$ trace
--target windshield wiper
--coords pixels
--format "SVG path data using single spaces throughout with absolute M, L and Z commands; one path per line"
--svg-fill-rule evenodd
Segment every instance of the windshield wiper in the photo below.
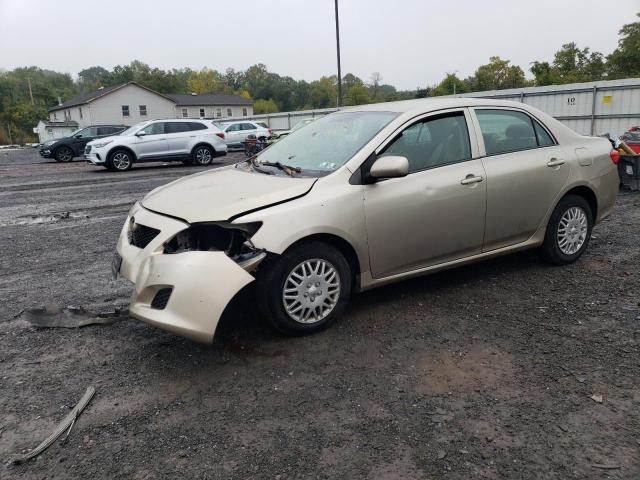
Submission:
M 258 165 L 271 166 L 275 167 L 285 172 L 288 176 L 293 176 L 293 173 L 299 173 L 303 170 L 299 167 L 291 166 L 283 164 L 280 162 L 258 162 L 257 161 Z

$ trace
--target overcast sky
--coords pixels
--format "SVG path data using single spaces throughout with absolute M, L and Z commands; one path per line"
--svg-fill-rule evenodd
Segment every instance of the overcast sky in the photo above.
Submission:
M 334 0 L 107 0 L 0 0 L 0 70 L 33 65 L 75 75 L 85 67 L 99 65 L 108 68 L 137 59 L 160 68 L 187 67 L 198 69 L 206 66 L 221 71 L 227 68 L 244 69 L 255 63 L 265 63 L 270 71 L 300 79 L 313 80 L 336 72 Z M 352 72 L 367 81 L 373 71 L 381 72 L 384 81 L 404 90 L 434 84 L 448 72 L 455 72 L 462 77 L 472 74 L 476 67 L 495 54 L 519 65 L 528 73 L 529 63 L 534 60 L 550 60 L 562 44 L 572 41 L 607 54 L 616 47 L 620 26 L 636 20 L 635 14 L 640 10 L 640 0 L 340 0 L 340 24 L 343 73 Z

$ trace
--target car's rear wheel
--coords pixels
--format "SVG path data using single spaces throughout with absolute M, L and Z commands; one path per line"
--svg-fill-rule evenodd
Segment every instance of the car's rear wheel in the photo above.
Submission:
M 352 273 L 348 263 L 342 254 L 331 246 L 321 242 L 312 242 L 292 248 L 259 272 L 257 287 L 258 305 L 262 314 L 275 329 L 287 335 L 301 335 L 314 333 L 328 326 L 342 312 L 350 297 L 352 281 Z
M 118 149 L 111 153 L 107 162 L 107 165 L 110 170 L 119 172 L 126 171 L 132 168 L 133 160 L 131 153 L 126 150 Z
M 72 161 L 74 156 L 74 152 L 69 147 L 61 146 L 63 147 L 59 147 L 56 151 L 55 156 L 56 161 L 64 163 L 70 162 Z
M 192 153 L 193 163 L 197 165 L 204 166 L 211 164 L 214 156 L 213 148 L 205 145 L 199 145 L 194 148 Z
M 550 218 L 541 252 L 542 256 L 546 261 L 558 265 L 565 265 L 576 261 L 585 251 L 589 242 L 593 226 L 593 217 L 591 209 L 588 203 L 583 197 L 576 195 L 567 195 L 557 205 Z

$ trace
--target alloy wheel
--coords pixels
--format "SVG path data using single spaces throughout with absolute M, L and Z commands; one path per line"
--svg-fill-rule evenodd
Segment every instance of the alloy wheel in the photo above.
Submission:
M 118 170 L 124 170 L 128 169 L 131 163 L 131 160 L 128 154 L 124 152 L 116 152 L 112 158 L 112 163 L 114 167 Z
M 201 147 L 196 150 L 195 158 L 196 156 L 196 162 L 201 165 L 207 165 L 211 162 L 212 158 L 212 155 L 209 149 L 204 147 Z
M 316 323 L 327 317 L 334 309 L 339 301 L 341 289 L 340 277 L 336 268 L 329 261 L 315 258 L 303 261 L 291 270 L 284 283 L 282 295 L 282 299 L 285 310 L 289 317 L 298 322 L 306 324 Z
M 64 149 L 59 150 L 56 155 L 57 159 L 61 162 L 69 162 L 73 159 L 73 155 L 70 149 L 66 148 L 62 148 Z
M 557 233 L 557 238 L 558 246 L 564 255 L 572 255 L 579 251 L 586 241 L 588 228 L 588 223 L 587 216 L 583 209 L 577 206 L 573 206 L 564 212 L 559 222 Z

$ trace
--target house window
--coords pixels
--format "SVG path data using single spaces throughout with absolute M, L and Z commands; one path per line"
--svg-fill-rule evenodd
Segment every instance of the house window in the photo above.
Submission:
M 216 117 L 221 117 L 222 115 L 222 110 L 221 108 L 217 108 L 216 111 Z
M 228 117 L 232 117 L 232 110 L 231 108 L 227 108 L 227 115 Z
M 53 121 L 57 121 L 57 116 L 55 112 L 53 114 Z
M 143 116 L 147 116 L 147 109 L 146 105 L 139 105 L 139 113 L 141 117 Z
M 65 119 L 67 120 L 71 120 L 70 110 L 69 112 L 69 110 L 65 110 Z
M 204 108 L 200 108 L 200 117 L 203 118 L 205 117 L 205 110 Z
M 188 109 L 186 108 L 182 108 L 182 117 L 184 118 L 188 118 Z
M 130 115 L 129 106 L 127 105 L 122 105 L 122 116 L 125 117 L 129 117 Z
M 82 107 L 79 107 L 79 118 L 82 119 L 83 119 L 83 116 Z
M 243 107 L 242 111 L 242 115 L 245 116 L 249 115 L 248 114 L 247 108 L 245 107 Z

